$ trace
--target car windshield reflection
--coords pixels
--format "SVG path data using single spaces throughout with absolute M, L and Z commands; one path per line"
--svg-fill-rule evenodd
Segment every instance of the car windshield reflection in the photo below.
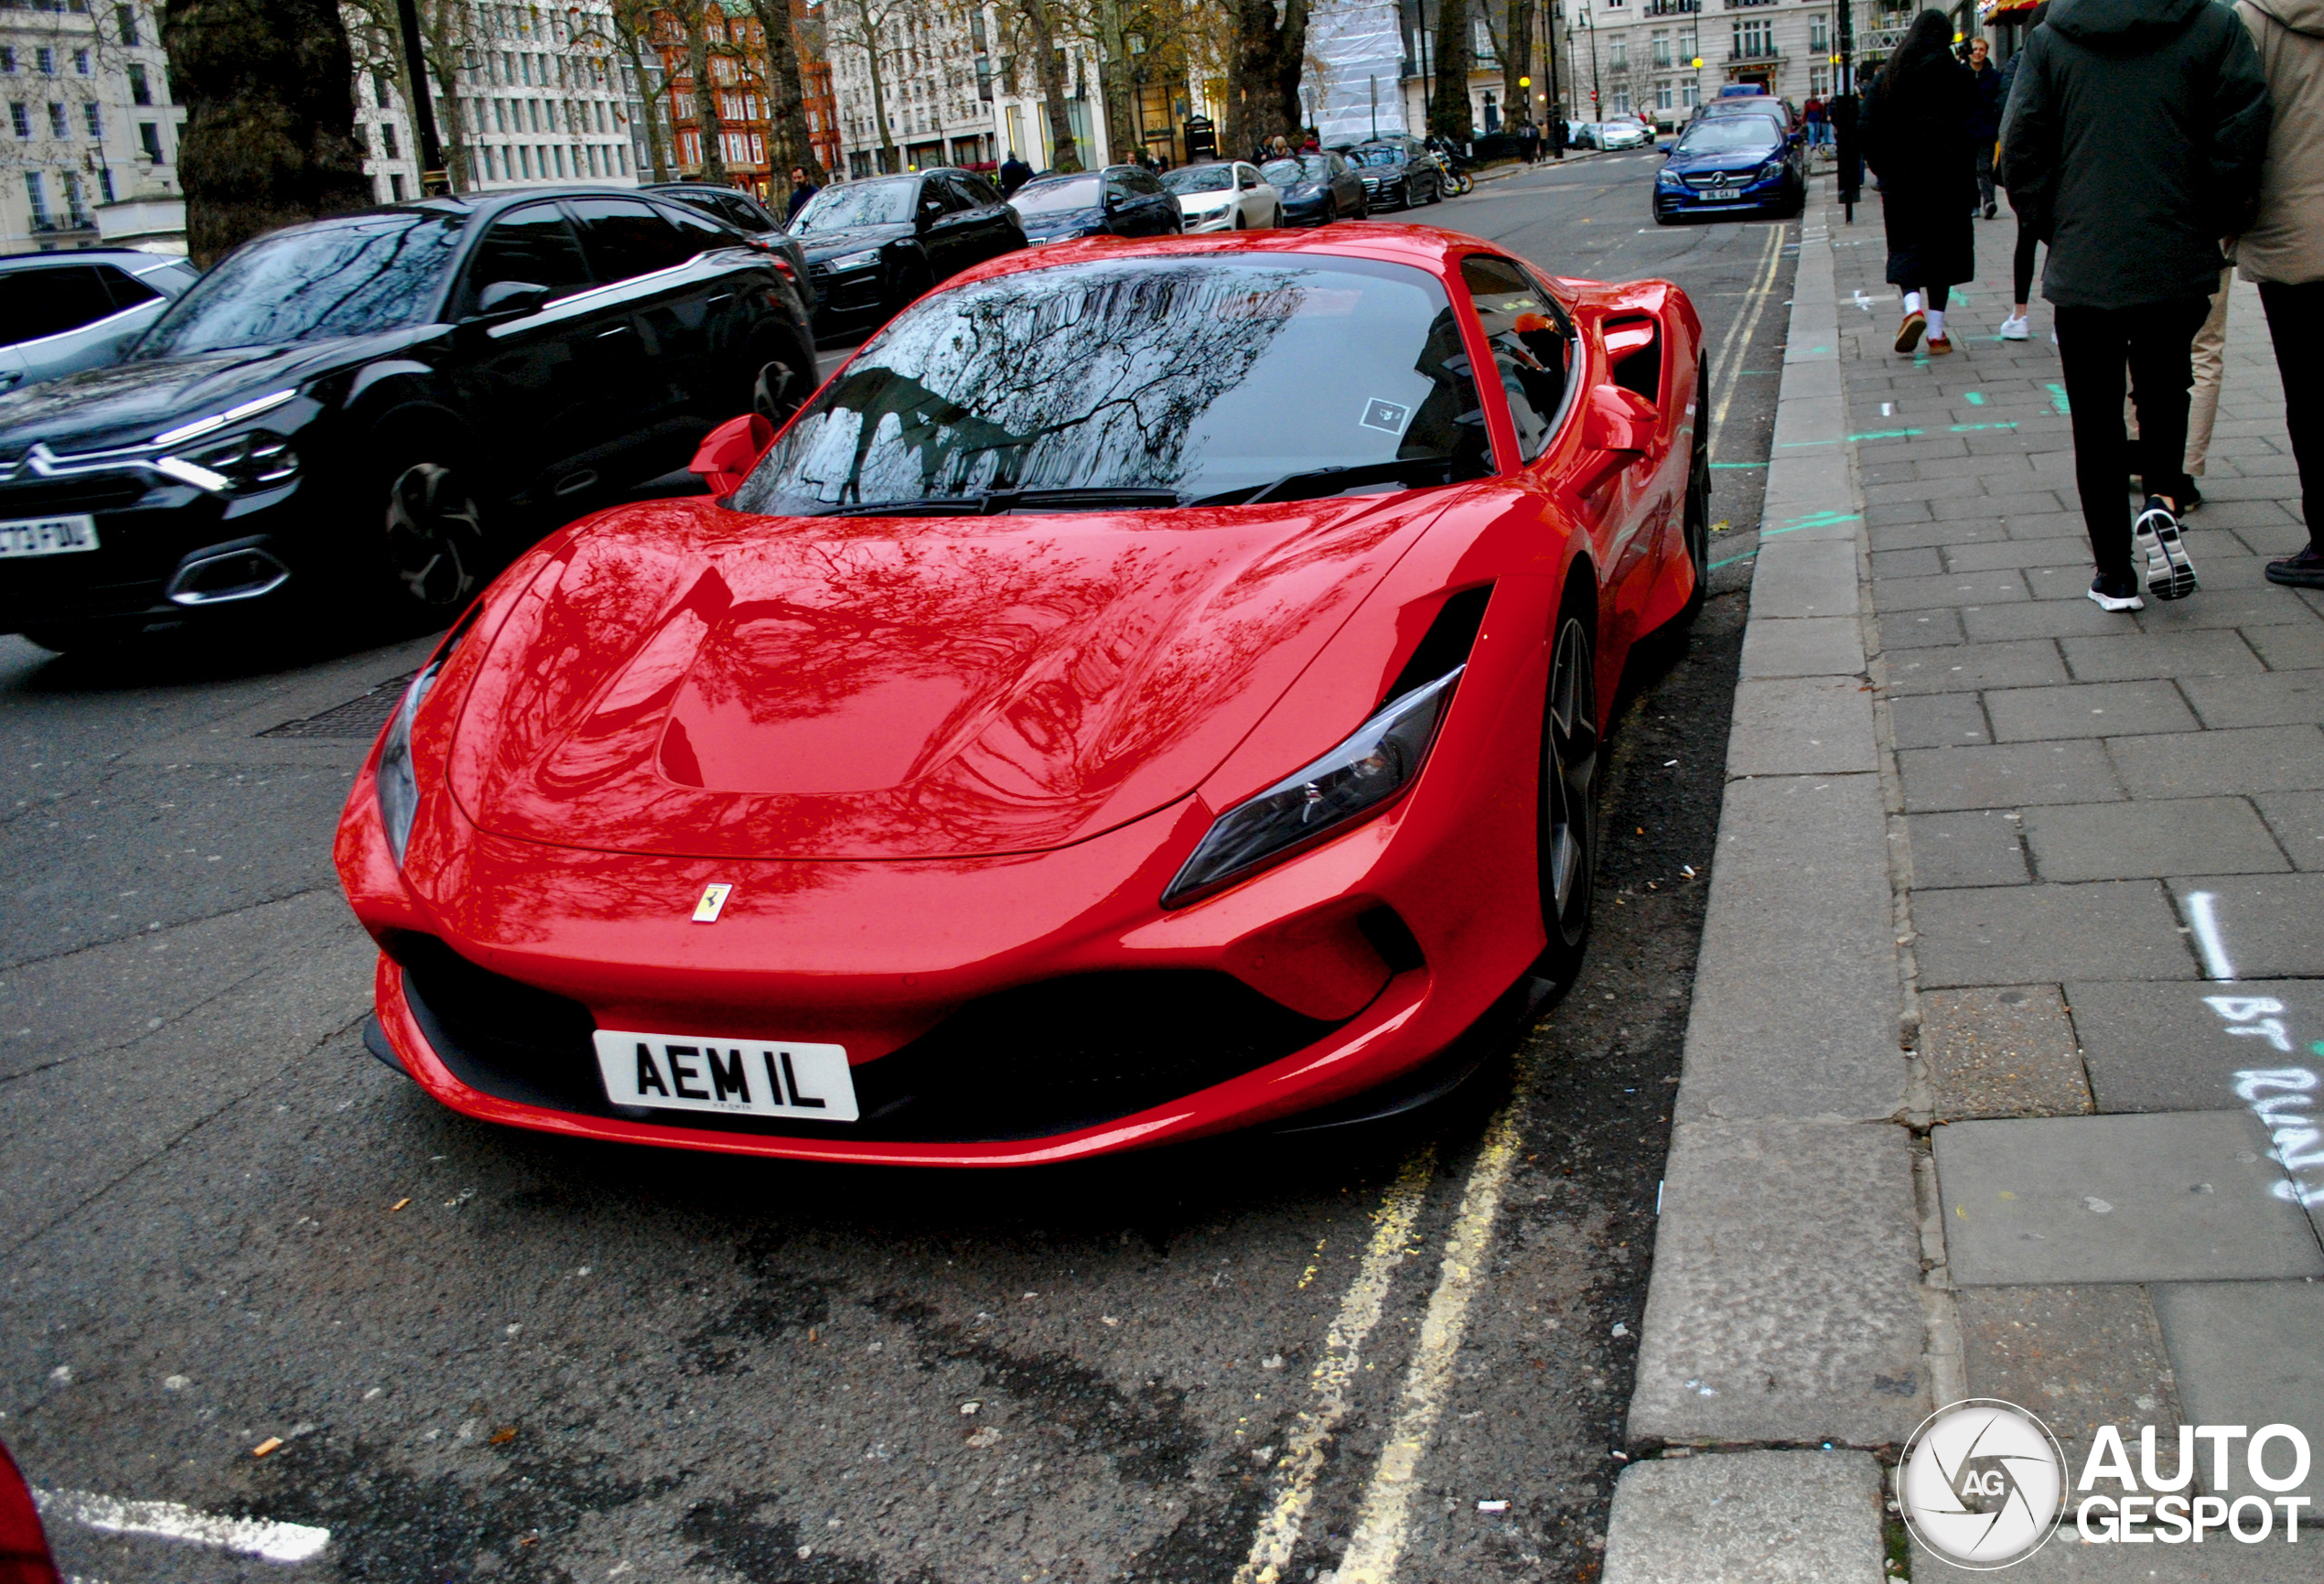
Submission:
M 900 224 L 911 220 L 916 182 L 907 178 L 825 188 L 804 207 L 790 229 L 803 234 L 878 224 Z
M 900 316 L 793 422 L 733 500 L 737 510 L 790 516 L 959 501 L 966 512 L 1025 492 L 1152 490 L 1158 504 L 1208 500 L 1325 469 L 1381 469 L 1403 459 L 1449 459 L 1437 480 L 1480 477 L 1491 468 L 1479 400 L 1446 293 L 1435 276 L 1404 265 L 1345 259 L 1293 262 L 1279 258 L 1127 259 L 1018 273 L 940 293 Z
M 1097 208 L 1101 200 L 1101 180 L 1095 174 L 1034 182 L 1019 189 L 1010 201 L 1020 215 L 1069 212 Z
M 159 319 L 131 355 L 140 361 L 375 332 L 421 322 L 435 310 L 459 243 L 461 218 L 404 211 L 328 221 L 259 239 L 238 250 L 207 274 Z

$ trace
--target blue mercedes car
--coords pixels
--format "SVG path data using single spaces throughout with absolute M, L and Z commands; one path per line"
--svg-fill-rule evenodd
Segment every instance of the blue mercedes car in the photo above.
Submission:
M 1738 114 L 1701 118 L 1686 126 L 1673 146 L 1658 177 L 1652 204 L 1657 223 L 1671 224 L 1688 215 L 1739 210 L 1796 215 L 1804 205 L 1806 185 L 1804 156 L 1797 139 L 1787 135 L 1770 117 Z

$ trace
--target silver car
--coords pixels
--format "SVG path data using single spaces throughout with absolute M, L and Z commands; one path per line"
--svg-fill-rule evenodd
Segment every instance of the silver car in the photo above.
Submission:
M 174 299 L 194 283 L 199 275 L 186 259 L 131 250 L 87 251 L 0 258 L 0 393 L 118 361 Z

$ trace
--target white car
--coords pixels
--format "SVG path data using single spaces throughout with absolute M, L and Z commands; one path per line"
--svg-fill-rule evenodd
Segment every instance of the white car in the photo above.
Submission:
M 199 277 L 186 258 L 129 249 L 28 254 L 0 261 L 0 393 L 118 361 L 169 305 Z
M 1186 233 L 1270 228 L 1281 225 L 1282 210 L 1279 191 L 1251 163 L 1221 161 L 1179 167 L 1165 173 L 1159 178 L 1166 189 L 1179 199 Z
M 1631 120 L 1616 119 L 1600 123 L 1598 130 L 1598 146 L 1606 151 L 1653 146 L 1655 140 L 1652 129 L 1642 123 Z

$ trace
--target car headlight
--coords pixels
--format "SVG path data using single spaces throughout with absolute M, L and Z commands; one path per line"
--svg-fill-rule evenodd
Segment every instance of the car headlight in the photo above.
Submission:
M 836 271 L 851 270 L 875 265 L 879 262 L 880 253 L 878 249 L 873 248 L 840 256 L 831 262 L 830 267 Z
M 1673 188 L 1683 186 L 1681 178 L 1670 169 L 1665 168 L 1658 174 L 1658 185 Z
M 1329 753 L 1220 815 L 1163 895 L 1166 908 L 1252 870 L 1264 862 L 1313 841 L 1383 806 L 1412 783 L 1427 754 L 1465 665 L 1389 703 Z
M 1765 180 L 1777 179 L 1784 173 L 1784 162 L 1780 158 L 1769 161 L 1758 174 L 1759 179 Z
M 270 431 L 257 428 L 241 435 L 159 458 L 153 466 L 167 475 L 215 494 L 248 493 L 275 487 L 296 477 L 300 460 L 287 438 Z
M 391 849 L 398 866 L 402 864 L 417 808 L 418 792 L 412 755 L 411 737 L 414 718 L 442 669 L 445 656 L 441 653 L 415 676 L 404 694 L 384 736 L 375 775 L 381 816 Z

